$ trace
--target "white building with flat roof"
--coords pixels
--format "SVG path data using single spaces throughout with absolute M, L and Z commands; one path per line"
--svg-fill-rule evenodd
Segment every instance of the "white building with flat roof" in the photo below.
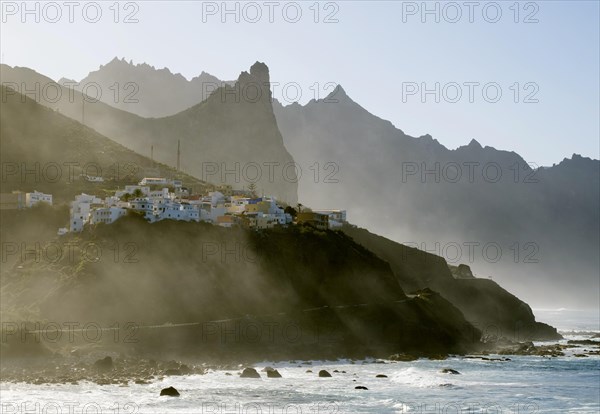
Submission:
M 125 216 L 127 213 L 127 209 L 120 207 L 111 206 L 113 207 L 102 207 L 93 209 L 90 216 L 90 224 L 97 224 L 101 223 L 110 224 L 114 222 L 121 217 Z
M 152 185 L 168 185 L 169 181 L 165 178 L 153 177 L 144 177 L 139 183 L 139 185 L 143 186 Z
M 336 227 L 340 227 L 347 222 L 346 215 L 346 210 L 327 209 L 323 210 L 312 210 L 316 213 L 328 215 L 329 219 L 329 227 L 332 228 Z
M 71 232 L 81 232 L 85 224 L 89 222 L 91 213 L 93 207 L 102 207 L 103 203 L 101 199 L 92 195 L 82 194 L 76 196 L 75 200 L 71 203 L 69 228 Z
M 25 203 L 26 207 L 31 207 L 41 202 L 48 203 L 46 204 L 52 205 L 53 199 L 52 201 L 52 196 L 51 194 L 47 194 L 36 191 L 32 192 L 34 193 L 26 193 L 25 199 Z

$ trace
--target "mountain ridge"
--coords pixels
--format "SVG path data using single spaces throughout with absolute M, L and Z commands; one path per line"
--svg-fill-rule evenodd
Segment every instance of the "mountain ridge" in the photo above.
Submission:
M 304 105 L 274 105 L 276 117 L 287 148 L 297 162 L 336 163 L 338 183 L 334 185 L 315 183 L 308 177 L 299 181 L 299 198 L 307 205 L 346 205 L 356 224 L 399 242 L 423 245 L 425 249 L 439 249 L 456 244 L 461 245 L 463 261 L 468 253 L 464 243 L 492 244 L 500 246 L 502 253 L 497 263 L 485 257 L 482 250 L 469 264 L 478 272 L 496 275 L 504 286 L 524 297 L 527 302 L 548 303 L 560 301 L 567 289 L 576 289 L 579 298 L 568 306 L 581 302 L 600 307 L 597 253 L 600 242 L 590 229 L 598 228 L 600 161 L 575 156 L 551 167 L 532 166 L 516 152 L 482 145 L 476 139 L 451 150 L 429 135 L 410 137 L 391 123 L 371 113 L 348 97 L 339 101 L 311 101 Z M 547 285 L 546 296 L 536 290 L 539 283 Z M 579 283 L 574 286 L 564 275 L 572 275 Z M 570 243 L 560 242 L 565 236 Z M 523 245 L 532 250 L 525 253 Z
M 179 140 L 183 146 L 181 165 L 182 170 L 204 181 L 212 181 L 217 185 L 228 184 L 237 187 L 247 187 L 254 181 L 259 192 L 272 196 L 294 205 L 297 201 L 297 185 L 294 181 L 295 172 L 289 172 L 289 178 L 282 173 L 283 166 L 293 162 L 291 155 L 287 152 L 277 125 L 270 100 L 270 89 L 263 82 L 268 76 L 268 67 L 253 64 L 254 75 L 250 72 L 242 73 L 234 85 L 225 85 L 216 89 L 205 100 L 176 114 L 160 118 L 146 118 L 111 106 L 100 101 L 90 103 L 90 98 L 84 98 L 80 92 L 61 87 L 61 99 L 57 101 L 49 100 L 40 94 L 35 95 L 39 102 L 89 126 L 115 141 L 141 154 L 149 154 L 152 146 L 155 159 L 171 166 L 177 166 L 177 144 Z M 0 73 L 3 82 L 13 82 L 17 85 L 34 85 L 57 84 L 50 79 L 31 70 L 24 70 L 3 65 Z M 260 96 L 257 100 L 245 98 L 243 87 L 248 84 L 260 86 Z M 244 167 L 248 168 L 249 163 L 256 163 L 261 167 L 260 176 L 243 176 Z M 280 169 L 271 177 L 265 163 L 278 163 Z M 235 174 L 225 174 L 233 169 Z

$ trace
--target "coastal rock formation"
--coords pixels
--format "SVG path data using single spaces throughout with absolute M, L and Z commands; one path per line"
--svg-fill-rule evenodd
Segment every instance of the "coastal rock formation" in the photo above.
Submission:
M 246 367 L 240 375 L 240 378 L 261 378 L 260 374 L 253 368 L 248 367 L 247 369 Z
M 92 241 L 105 252 L 112 246 L 137 246 L 133 262 L 109 260 L 90 262 L 83 256 L 68 258 L 58 266 L 49 267 L 34 260 L 19 263 L 4 279 L 2 305 L 19 312 L 19 304 L 35 304 L 46 317 L 58 321 L 71 321 L 74 314 L 83 320 L 95 320 L 108 326 L 115 320 L 141 321 L 158 328 L 135 330 L 135 351 L 148 353 L 168 349 L 171 355 L 177 352 L 199 356 L 221 355 L 224 360 L 232 355 L 252 361 L 260 359 L 319 359 L 385 357 L 394 353 L 430 356 L 451 353 L 473 352 L 479 345 L 477 330 L 466 321 L 460 311 L 439 295 L 406 296 L 388 263 L 343 233 L 295 226 L 259 232 L 238 228 L 224 228 L 205 223 L 165 221 L 150 224 L 139 218 L 126 216 L 110 225 L 98 226 L 68 237 L 70 241 L 82 246 Z M 232 251 L 237 248 L 238 254 L 208 254 L 202 247 L 208 245 Z M 258 328 L 263 330 L 260 342 L 244 336 Z M 181 365 L 161 366 L 161 374 L 172 368 L 184 374 Z M 178 263 L 178 271 L 166 268 L 164 263 Z M 203 322 L 204 330 L 197 329 L 188 322 Z M 51 289 L 36 288 L 42 278 Z M 302 335 L 291 341 L 288 337 L 292 331 Z M 240 340 L 228 340 L 233 331 Z M 37 228 L 38 233 L 45 231 L 42 226 Z M 74 342 L 68 350 L 80 345 Z M 169 289 L 165 289 L 167 273 Z M 230 322 L 212 323 L 224 319 Z M 269 325 L 276 329 L 268 333 Z
M 447 374 L 459 375 L 461 373 L 456 370 L 449 368 L 444 368 L 439 372 Z
M 282 378 L 282 375 L 276 369 L 269 367 L 267 367 L 271 369 L 266 370 L 268 379 L 269 378 Z
M 451 269 L 443 258 L 415 248 L 403 245 L 363 229 L 348 225 L 342 228 L 345 233 L 389 263 L 397 279 L 405 291 L 416 294 L 427 292 L 422 289 L 428 288 L 432 291 L 438 292 L 458 308 L 469 322 L 482 329 L 484 341 L 491 342 L 499 341 L 504 337 L 515 341 L 532 340 L 553 340 L 562 338 L 555 328 L 543 323 L 537 322 L 531 308 L 524 302 L 491 280 L 471 277 L 472 273 L 467 265 L 452 269 L 458 278 L 453 275 Z
M 167 388 L 161 390 L 160 395 L 161 396 L 179 397 L 181 395 L 180 394 L 176 388 L 175 390 L 175 388 L 171 386 Z

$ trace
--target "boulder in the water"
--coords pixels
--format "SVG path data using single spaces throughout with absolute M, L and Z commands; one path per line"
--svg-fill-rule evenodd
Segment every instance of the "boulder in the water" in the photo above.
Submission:
M 267 373 L 267 377 L 270 378 L 282 378 L 281 374 L 276 369 L 269 367 L 267 368 L 271 368 L 266 371 Z
M 457 375 L 461 373 L 459 371 L 449 368 L 445 368 L 441 370 L 441 373 Z
M 173 386 L 166 388 L 161 390 L 160 395 L 160 396 L 164 396 L 179 397 L 180 395 L 180 394 Z
M 355 389 L 360 390 L 368 390 L 368 388 L 364 386 L 356 386 Z
M 328 371 L 324 370 L 320 370 L 318 375 L 320 376 L 318 377 L 332 377 L 332 376 Z
M 259 373 L 253 368 L 245 368 L 241 374 L 240 375 L 241 378 L 261 378 Z

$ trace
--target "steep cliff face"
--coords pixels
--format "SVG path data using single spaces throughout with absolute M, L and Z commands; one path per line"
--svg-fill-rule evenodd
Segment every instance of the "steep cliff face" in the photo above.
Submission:
M 423 355 L 452 352 L 465 352 L 477 348 L 479 341 L 478 332 L 451 303 L 434 293 L 407 298 L 387 263 L 342 233 L 317 231 L 310 228 L 289 228 L 258 233 L 241 229 L 226 229 L 202 223 L 161 222 L 149 224 L 138 218 L 126 217 L 109 226 L 102 225 L 78 235 L 54 241 L 81 247 L 92 241 L 103 254 L 95 262 L 76 249 L 74 257 L 51 263 L 29 259 L 18 263 L 2 280 L 2 306 L 10 320 L 18 320 L 20 313 L 26 313 L 29 320 L 49 320 L 60 324 L 66 321 L 93 321 L 103 326 L 129 322 L 139 326 L 162 326 L 154 329 L 140 329 L 136 349 L 148 351 L 167 349 L 196 353 L 227 352 L 262 358 L 275 355 L 290 358 L 302 357 L 383 356 L 398 352 L 409 352 Z M 120 255 L 114 256 L 115 246 L 119 246 Z M 224 338 L 214 331 L 223 330 Z M 256 338 L 256 329 L 260 329 L 260 338 Z
M 471 269 L 464 265 L 453 269 L 454 275 L 444 259 L 426 252 L 397 243 L 363 229 L 350 226 L 344 226 L 345 233 L 389 263 L 400 284 L 407 292 L 428 287 L 438 292 L 462 311 L 467 320 L 483 332 L 484 338 L 490 339 L 504 337 L 517 341 L 530 340 L 546 340 L 557 339 L 561 337 L 553 327 L 536 321 L 531 308 L 524 302 L 504 289 L 492 280 L 472 277 Z
M 56 110 L 136 152 L 150 156 L 151 148 L 156 161 L 175 167 L 179 164 L 181 171 L 214 184 L 229 184 L 239 188 L 255 185 L 257 193 L 274 196 L 290 204 L 297 203 L 297 178 L 293 159 L 286 149 L 273 112 L 269 82 L 269 71 L 265 64 L 256 62 L 248 72 L 243 72 L 233 85 L 224 85 L 213 92 L 207 100 L 173 116 L 161 118 L 144 118 L 112 107 L 91 97 L 85 97 L 77 91 L 60 86 L 50 79 L 28 69 L 2 66 L 2 82 L 10 82 L 20 90 L 38 85 L 41 92 L 48 83 L 59 90 L 59 99 L 49 99 L 44 93 L 32 94 L 39 103 Z

